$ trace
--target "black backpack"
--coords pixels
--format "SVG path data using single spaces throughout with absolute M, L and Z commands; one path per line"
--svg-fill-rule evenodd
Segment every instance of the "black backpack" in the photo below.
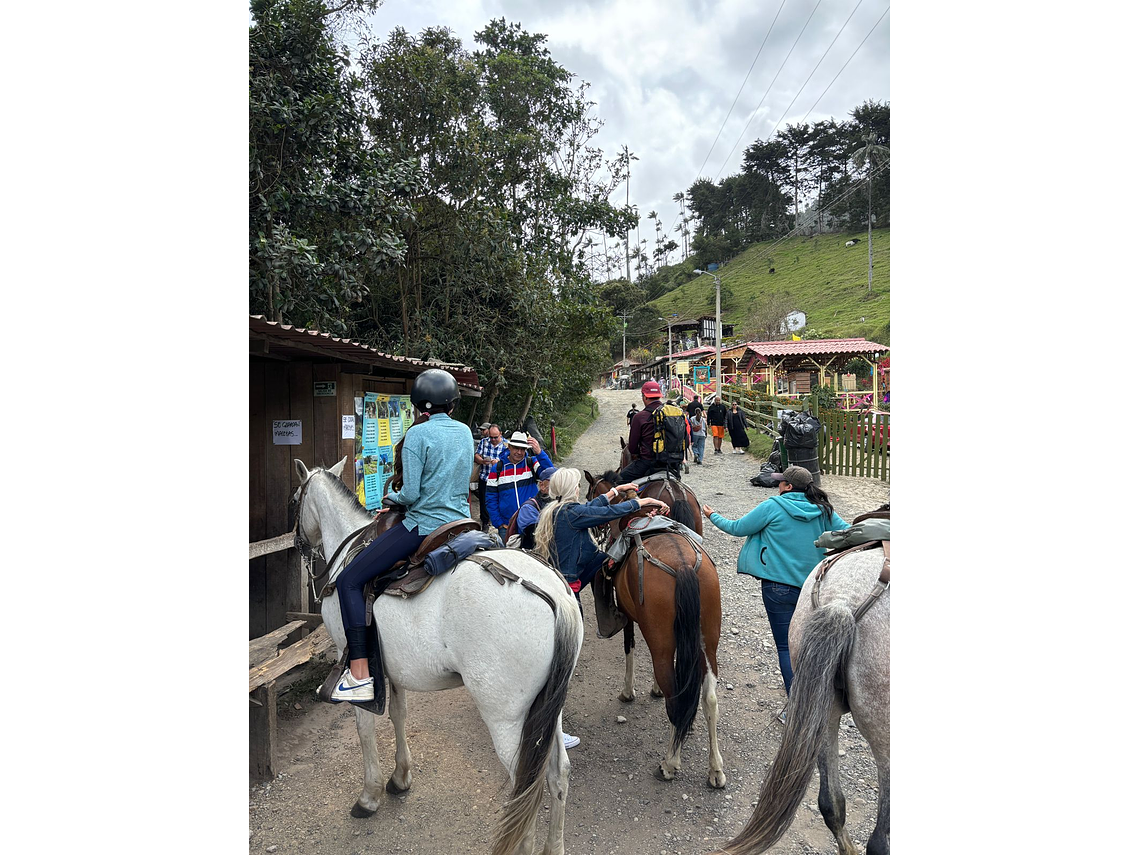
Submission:
M 653 448 L 655 461 L 678 466 L 684 461 L 687 438 L 687 423 L 684 411 L 673 404 L 664 404 L 654 412 L 654 430 Z

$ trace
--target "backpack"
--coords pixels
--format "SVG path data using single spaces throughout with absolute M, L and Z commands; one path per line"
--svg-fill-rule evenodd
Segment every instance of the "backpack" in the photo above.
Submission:
M 687 438 L 688 424 L 683 410 L 674 404 L 666 403 L 654 412 L 654 434 L 652 447 L 655 461 L 678 466 L 684 461 Z

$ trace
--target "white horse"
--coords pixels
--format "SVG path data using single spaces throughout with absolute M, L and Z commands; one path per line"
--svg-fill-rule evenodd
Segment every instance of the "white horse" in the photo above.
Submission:
M 384 789 L 395 795 L 411 787 L 410 755 L 405 731 L 407 691 L 439 691 L 465 685 L 476 703 L 512 785 L 492 850 L 495 855 L 528 855 L 533 851 L 537 816 L 543 802 L 544 782 L 551 791 L 550 825 L 543 855 L 561 855 L 570 765 L 562 739 L 562 708 L 583 640 L 583 622 L 576 602 L 564 583 L 552 570 L 520 550 L 498 550 L 485 553 L 549 595 L 556 605 L 555 611 L 540 597 L 514 582 L 501 585 L 478 564 L 465 560 L 411 599 L 380 595 L 373 604 L 374 624 L 382 634 L 384 670 L 392 688 L 388 708 L 396 739 L 396 767 L 386 785 L 382 785 L 373 713 L 356 707 L 355 713 L 364 762 L 364 787 L 351 815 L 366 818 L 378 809 Z M 307 469 L 301 461 L 294 460 L 302 485 L 296 496 L 299 527 L 313 546 L 329 554 L 371 518 L 340 479 L 346 457 L 329 469 Z M 338 596 L 335 592 L 322 601 L 322 618 L 340 653 L 347 646 Z
M 856 622 L 855 613 L 876 587 L 885 559 L 883 548 L 874 548 L 841 557 L 827 572 L 819 588 L 819 608 L 813 608 L 812 594 L 819 568 L 814 569 L 803 586 L 789 629 L 789 647 L 794 673 L 783 739 L 763 784 L 752 816 L 738 836 L 723 847 L 731 855 L 757 855 L 775 844 L 791 824 L 812 777 L 813 762 L 819 765 L 820 783 L 818 802 L 821 814 L 836 840 L 840 855 L 857 855 L 845 826 L 845 804 L 838 773 L 838 725 L 843 714 L 850 711 L 859 730 L 868 741 L 876 763 L 879 783 L 877 820 L 867 845 L 867 855 L 888 855 L 890 844 L 890 590 L 889 585 Z

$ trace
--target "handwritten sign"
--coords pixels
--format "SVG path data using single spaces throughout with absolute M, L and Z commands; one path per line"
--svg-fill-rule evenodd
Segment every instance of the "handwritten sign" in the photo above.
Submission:
M 302 441 L 302 421 L 298 420 L 273 420 L 272 427 L 273 445 L 300 445 Z
M 342 415 L 342 428 L 341 439 L 355 439 L 355 425 L 356 419 L 355 415 Z

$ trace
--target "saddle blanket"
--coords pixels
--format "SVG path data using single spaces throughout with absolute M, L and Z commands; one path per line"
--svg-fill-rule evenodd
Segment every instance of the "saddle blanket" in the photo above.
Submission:
M 635 532 L 643 537 L 652 533 L 666 531 L 682 534 L 691 539 L 699 546 L 703 543 L 703 538 L 690 528 L 670 518 L 658 515 L 653 517 L 641 517 L 633 519 L 622 533 L 622 537 L 615 541 L 607 550 L 607 554 L 618 564 L 624 559 L 630 547 L 632 536 Z

